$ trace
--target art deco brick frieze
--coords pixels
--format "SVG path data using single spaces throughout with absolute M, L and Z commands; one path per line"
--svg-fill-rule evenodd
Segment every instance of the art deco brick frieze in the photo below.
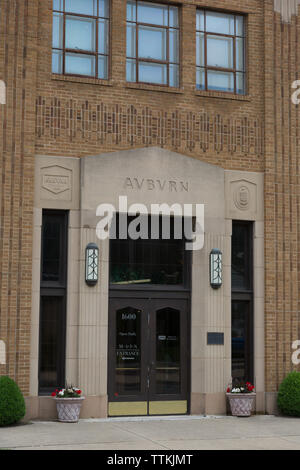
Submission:
M 36 102 L 37 117 L 36 122 L 37 147 L 45 142 L 49 144 L 68 141 L 70 143 L 69 150 L 75 152 L 78 144 L 86 143 L 97 151 L 100 145 L 105 147 L 110 145 L 132 147 L 150 145 L 197 152 L 225 152 L 231 154 L 263 156 L 263 126 L 259 119 L 251 119 L 247 115 L 235 117 L 208 112 L 202 108 L 197 112 L 167 112 L 146 107 L 140 108 L 132 105 L 122 106 L 115 104 L 94 103 L 84 100 L 47 98 L 39 96 Z M 93 152 L 92 148 L 88 151 Z

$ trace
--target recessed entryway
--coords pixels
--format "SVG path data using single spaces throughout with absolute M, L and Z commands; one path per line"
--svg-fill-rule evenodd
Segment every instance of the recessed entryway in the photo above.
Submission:
M 136 240 L 124 239 L 111 240 L 110 249 L 110 295 L 109 318 L 108 393 L 109 401 L 108 416 L 126 416 L 184 414 L 188 413 L 188 387 L 189 365 L 188 339 L 189 323 L 189 256 L 185 253 L 183 239 L 175 239 L 172 230 L 170 239 L 140 239 Z
M 187 349 L 187 335 L 188 301 L 167 298 L 145 299 L 122 298 L 124 299 L 110 299 L 110 310 L 109 373 L 109 416 L 134 415 L 153 415 L 184 414 L 188 412 L 187 395 L 188 358 Z

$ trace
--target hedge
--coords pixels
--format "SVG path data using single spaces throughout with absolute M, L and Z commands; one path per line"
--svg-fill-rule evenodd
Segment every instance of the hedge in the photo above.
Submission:
M 280 385 L 277 400 L 278 407 L 281 412 L 286 415 L 293 416 L 300 416 L 300 372 L 294 371 L 287 375 Z
M 25 415 L 26 410 L 24 398 L 17 384 L 10 377 L 6 376 L 1 376 L 0 379 L 0 426 L 7 426 L 16 423 L 22 419 Z

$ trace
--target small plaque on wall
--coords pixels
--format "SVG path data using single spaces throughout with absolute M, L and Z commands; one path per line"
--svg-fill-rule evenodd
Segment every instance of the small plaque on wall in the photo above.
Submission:
M 224 345 L 224 333 L 214 332 L 208 332 L 207 335 L 207 345 Z

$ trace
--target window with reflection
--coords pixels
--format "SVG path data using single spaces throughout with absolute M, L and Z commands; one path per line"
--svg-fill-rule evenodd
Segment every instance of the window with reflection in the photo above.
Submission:
M 65 332 L 66 316 L 67 274 L 67 245 L 68 213 L 65 211 L 47 210 L 43 210 L 42 224 L 41 251 L 41 272 L 40 295 L 40 326 L 39 349 L 39 394 L 47 394 L 53 391 L 53 388 L 63 387 L 65 380 Z
M 232 315 L 231 324 L 232 346 L 232 374 L 233 384 L 237 381 L 253 381 L 253 282 L 252 278 L 253 268 L 253 257 L 252 253 L 253 239 L 253 222 L 233 221 L 232 226 Z
M 242 381 L 253 381 L 252 373 L 251 354 L 252 345 L 251 306 L 251 302 L 246 300 L 233 300 L 232 305 L 232 376 L 233 380 Z
M 179 11 L 178 7 L 169 5 L 132 0 L 127 0 L 127 12 L 126 77 L 128 82 L 141 82 L 175 87 L 179 87 Z
M 198 9 L 196 21 L 196 85 L 198 90 L 213 90 L 223 92 L 227 92 L 244 95 L 246 93 L 245 76 L 245 16 Z
M 180 313 L 178 310 L 170 308 L 164 308 L 156 312 L 156 364 L 155 368 L 156 390 L 156 394 L 176 394 L 180 393 L 181 378 L 180 359 L 181 354 L 180 347 Z
M 140 216 L 140 222 L 148 227 L 149 234 L 151 234 L 152 227 L 156 229 L 156 223 L 159 230 L 158 240 L 150 237 L 145 238 L 131 239 L 130 237 L 122 238 L 119 236 L 120 232 L 120 217 L 118 213 L 116 216 L 116 229 L 117 239 L 110 239 L 110 281 L 111 285 L 123 287 L 129 286 L 166 285 L 187 285 L 189 278 L 187 261 L 189 254 L 185 250 L 185 237 L 177 238 L 174 232 L 175 224 L 181 227 L 183 234 L 183 223 L 182 218 L 177 218 L 176 223 L 173 217 L 168 218 L 149 216 Z M 127 220 L 129 230 L 131 223 L 135 223 L 134 218 L 129 216 Z M 163 232 L 165 227 L 170 227 L 170 233 Z
M 116 347 L 115 351 L 116 357 L 115 382 L 116 389 L 115 392 L 121 395 L 124 394 L 126 395 L 141 392 L 141 311 L 131 307 L 127 307 L 116 312 Z
M 55 285 L 59 285 L 64 284 L 64 276 L 65 268 L 64 263 L 65 253 L 63 253 L 64 246 L 65 226 L 64 216 L 63 218 L 58 214 L 50 214 L 44 213 L 42 229 L 42 264 L 41 281 L 44 283 L 55 283 Z
M 40 350 L 39 373 L 39 387 L 40 391 L 49 390 L 64 386 L 64 362 L 62 359 L 64 356 L 64 317 L 65 301 L 64 296 L 49 296 L 45 295 L 41 297 L 40 328 Z
M 52 45 L 52 73 L 85 76 L 103 79 L 108 79 L 109 43 L 109 0 L 53 0 L 53 22 Z
M 252 286 L 252 271 L 251 267 L 252 261 L 252 247 L 251 224 L 240 222 L 234 222 L 232 234 L 232 288 L 235 290 L 251 290 Z

